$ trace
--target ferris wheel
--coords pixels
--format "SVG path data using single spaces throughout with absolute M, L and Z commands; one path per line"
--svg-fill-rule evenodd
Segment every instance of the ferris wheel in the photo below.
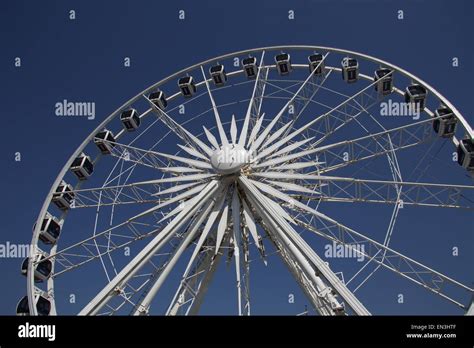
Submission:
M 205 295 L 209 288 L 222 286 L 212 280 L 223 259 L 231 266 L 235 315 L 252 314 L 251 268 L 259 262 L 270 269 L 276 258 L 283 263 L 317 315 L 378 315 L 375 305 L 357 296 L 364 287 L 381 287 L 375 276 L 383 272 L 403 285 L 409 284 L 425 295 L 443 299 L 457 310 L 472 314 L 473 289 L 469 280 L 458 280 L 451 273 L 438 270 L 415 255 L 408 255 L 391 244 L 398 237 L 397 222 L 406 211 L 428 210 L 440 220 L 447 213 L 474 210 L 474 131 L 459 111 L 433 87 L 405 70 L 380 59 L 348 50 L 314 46 L 277 46 L 240 51 L 213 58 L 180 71 L 156 83 L 122 105 L 89 134 L 62 168 L 45 200 L 33 230 L 32 255 L 23 261 L 21 269 L 27 280 L 27 295 L 17 304 L 17 315 L 77 314 L 82 315 L 188 315 L 197 314 L 206 302 Z M 329 243 L 364 260 L 346 270 L 345 264 L 354 263 L 353 259 L 332 260 L 321 253 L 321 243 Z M 382 117 L 378 111 L 383 103 L 415 112 L 416 117 Z M 72 295 L 82 298 L 80 309 L 73 313 L 63 308 Z M 417 174 L 404 175 L 405 163 L 420 164 Z M 419 225 L 401 235 L 397 246 L 421 229 Z M 460 219 L 456 225 L 469 233 L 469 221 Z

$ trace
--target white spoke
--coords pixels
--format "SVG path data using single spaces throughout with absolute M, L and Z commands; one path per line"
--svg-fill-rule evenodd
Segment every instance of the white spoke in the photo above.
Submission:
M 257 160 L 266 156 L 270 154 L 278 149 L 283 145 L 287 143 L 295 137 L 302 133 L 311 127 L 311 126 L 325 118 L 326 118 L 336 111 L 346 106 L 350 102 L 354 99 L 366 92 L 369 88 L 373 88 L 374 82 L 369 85 L 358 92 L 335 107 L 328 112 L 317 117 L 316 117 L 306 124 L 298 129 L 294 131 L 287 136 L 265 149 L 254 159 Z
M 175 177 L 159 179 L 145 181 L 135 184 L 137 185 L 152 184 L 169 183 L 180 182 L 193 181 L 209 179 L 215 176 L 214 174 L 195 174 L 191 175 L 184 175 Z
M 259 249 L 261 248 L 259 240 L 259 236 L 257 230 L 254 218 L 248 206 L 244 200 L 242 200 L 243 213 L 244 215 L 246 225 L 249 230 L 255 244 Z
M 226 133 L 225 133 L 220 117 L 217 107 L 210 89 L 208 81 L 203 68 L 201 65 L 201 70 L 211 102 L 215 117 L 215 119 L 222 145 L 225 146 L 229 144 Z
M 209 142 L 215 149 L 218 149 L 219 147 L 219 145 L 216 138 L 206 129 L 203 125 L 204 131 Z
M 167 278 L 173 268 L 176 264 L 182 254 L 195 237 L 197 233 L 200 226 L 211 210 L 213 206 L 213 202 L 211 200 L 202 210 L 197 217 L 193 222 L 191 229 L 187 233 L 186 238 L 182 241 L 179 247 L 175 252 L 162 271 L 144 298 L 137 304 L 137 308 L 134 314 L 137 315 L 144 315 L 149 313 L 150 304 Z
M 276 165 L 295 159 L 312 154 L 318 151 L 317 149 L 308 149 L 310 150 L 306 150 L 296 153 L 290 154 L 280 157 L 273 158 L 264 162 L 251 166 L 256 169 L 261 168 L 270 167 Z
M 175 196 L 172 198 L 168 199 L 152 208 L 142 213 L 144 215 L 146 215 L 154 211 L 160 210 L 161 209 L 169 205 L 186 199 L 199 193 L 207 184 L 202 184 L 190 189 L 183 193 Z M 137 216 L 140 217 L 140 215 Z
M 473 192 L 474 186 L 432 183 L 397 181 L 370 180 L 341 177 L 299 174 L 280 172 L 263 172 L 261 173 L 254 173 L 253 176 L 269 179 L 294 180 L 317 180 L 319 185 L 327 188 L 319 196 L 307 198 L 316 198 L 355 201 L 382 202 L 389 203 L 397 203 L 432 206 L 451 208 L 474 208 L 473 202 L 469 198 L 469 193 Z M 404 187 L 401 192 L 398 191 L 400 187 Z M 397 198 L 400 194 L 401 200 Z
M 153 196 L 166 195 L 172 193 L 178 192 L 185 189 L 189 188 L 196 185 L 198 183 L 196 182 L 197 183 L 192 183 L 177 185 L 171 187 L 160 191 L 154 194 L 153 195 Z
M 190 297 L 192 304 L 187 311 L 197 311 L 199 306 L 194 304 L 197 297 L 197 291 L 190 291 L 191 284 L 195 284 L 197 289 L 202 296 L 206 289 L 206 284 L 210 279 L 222 254 L 218 254 L 216 258 L 213 250 L 203 250 L 203 246 L 208 237 L 212 227 L 222 209 L 227 191 L 227 188 L 224 188 L 217 200 L 209 216 L 203 229 L 185 270 L 179 287 L 174 297 L 172 302 L 167 311 L 167 315 L 175 315 L 186 302 L 184 297 Z M 195 273 L 191 274 L 193 265 L 200 254 L 204 256 L 203 257 Z M 202 282 L 197 282 L 197 276 L 204 272 L 205 274 L 204 278 Z
M 325 184 L 321 196 L 325 199 L 374 202 L 393 203 L 400 204 L 398 203 L 426 206 L 432 206 L 448 208 L 465 208 L 474 209 L 474 203 L 469 197 L 473 198 L 474 190 L 474 186 L 445 184 L 426 183 L 421 182 L 370 180 L 339 177 L 329 177 L 321 176 L 319 183 Z M 400 192 L 398 191 L 401 186 Z
M 318 191 L 307 188 L 308 187 L 301 186 L 297 184 L 286 182 L 273 181 L 269 180 L 268 182 L 285 190 L 292 191 L 307 193 L 311 194 L 315 194 L 319 193 Z
M 432 132 L 432 120 L 428 119 L 422 121 L 391 129 L 361 137 L 316 148 L 315 154 L 320 158 L 325 160 L 327 165 L 321 168 L 321 172 L 327 172 L 365 160 L 386 154 L 392 151 L 397 151 L 419 145 L 427 142 L 436 139 L 436 135 Z M 343 160 L 344 153 L 347 153 L 348 161 Z
M 226 231 L 227 231 L 228 225 L 227 225 L 229 210 L 229 206 L 230 205 L 226 204 L 223 209 L 221 213 L 221 217 L 217 227 L 217 234 L 216 243 L 215 253 L 216 255 L 219 251 Z
M 276 124 L 291 105 L 304 93 L 307 86 L 314 77 L 314 73 L 313 75 L 312 71 L 309 75 L 292 97 L 288 101 L 280 110 L 270 123 L 264 130 L 261 135 L 260 135 L 252 146 L 250 150 L 254 151 L 258 150 L 260 146 Z M 289 124 L 293 124 L 294 119 L 291 123 Z M 326 58 L 327 54 L 323 57 Z M 256 157 L 259 158 L 259 156 Z
M 126 161 L 131 161 L 140 164 L 148 165 L 157 169 L 167 165 L 165 162 L 161 161 L 161 158 L 165 158 L 169 160 L 172 160 L 187 164 L 194 167 L 202 169 L 210 169 L 212 168 L 208 161 L 193 160 L 188 158 L 183 157 L 150 150 L 139 149 L 139 148 L 121 144 L 115 143 L 115 147 L 111 154 L 117 157 L 122 158 Z M 118 154 L 116 153 L 118 149 L 123 149 Z M 149 160 L 149 163 L 142 162 L 145 160 Z
M 212 155 L 212 150 L 206 145 L 201 141 L 193 135 L 182 126 L 176 122 L 163 110 L 157 107 L 145 96 L 144 96 L 152 106 L 153 110 L 158 114 L 160 120 L 162 120 L 164 124 L 168 126 L 168 128 L 189 144 L 193 146 L 196 150 L 199 148 L 205 152 L 208 156 Z
M 187 277 L 190 271 L 195 258 L 196 258 L 209 234 L 217 218 L 222 212 L 222 208 L 225 201 L 225 197 L 227 192 L 227 187 L 217 200 L 215 205 L 207 220 L 199 239 L 196 245 L 193 253 L 188 264 L 183 276 L 183 279 Z
M 257 120 L 255 125 L 249 137 L 247 145 L 251 147 L 252 146 L 261 127 L 265 114 L 264 112 Z
M 298 162 L 279 166 L 272 168 L 275 170 L 297 170 L 312 167 L 316 167 L 324 163 L 325 162 L 319 162 L 309 161 L 307 162 Z
M 284 155 L 300 147 L 313 140 L 314 138 L 315 137 L 311 137 L 306 139 L 305 139 L 291 144 L 283 148 L 275 153 L 268 156 L 267 158 L 271 159 L 272 158 L 278 156 Z
M 199 158 L 205 161 L 209 161 L 208 157 L 207 157 L 203 155 L 199 152 L 193 148 L 190 148 L 186 146 L 180 145 L 182 144 L 177 144 L 177 146 L 178 146 L 186 152 L 192 156 Z
M 240 317 L 242 314 L 242 282 L 240 270 L 241 266 L 240 253 L 241 238 L 240 221 L 240 205 L 237 190 L 235 186 L 232 198 L 232 209 L 233 231 L 233 235 L 234 253 L 236 273 L 237 290 L 238 302 L 238 313 Z
M 212 169 L 212 167 L 209 163 L 197 160 L 194 160 L 183 157 L 172 155 L 156 152 L 154 152 L 154 154 L 173 160 L 187 164 L 193 167 L 204 169 Z
M 380 243 L 375 241 L 356 231 L 319 212 L 315 212 L 317 219 L 312 220 L 312 224 L 299 222 L 300 225 L 310 231 L 312 231 L 323 237 L 341 244 L 346 245 L 353 249 L 358 255 L 362 255 L 373 261 L 430 291 L 454 303 L 463 308 L 466 306 L 447 295 L 442 286 L 448 284 L 466 291 L 472 295 L 474 291 L 473 289 L 426 266 Z M 366 245 L 362 249 L 360 245 Z
M 256 102 L 258 102 L 260 106 L 261 104 L 265 88 L 265 84 L 268 72 L 268 68 L 263 68 L 263 60 L 265 52 L 263 50 L 261 57 L 257 75 L 252 95 L 250 99 L 246 114 L 239 139 L 239 145 L 243 148 L 246 144 L 247 135 L 252 112 L 254 108 Z M 257 111 L 256 116 L 258 116 L 260 107 L 257 107 Z M 259 89 L 258 86 L 263 82 L 263 87 Z M 250 144 L 250 138 L 249 141 Z
M 179 213 L 188 205 L 190 204 L 194 204 L 197 201 L 198 197 L 196 197 L 189 199 L 189 200 L 178 205 L 168 213 L 164 214 L 164 217 L 159 220 L 158 223 L 162 223 L 162 222 L 167 220 Z
M 327 287 L 322 279 L 314 276 L 315 267 L 325 278 L 331 285 L 336 292 L 345 300 L 347 305 L 358 315 L 371 315 L 362 304 L 349 290 L 315 252 L 311 249 L 291 226 L 274 211 L 269 206 L 265 206 L 258 202 L 265 200 L 263 195 L 259 193 L 249 180 L 241 176 L 239 179 L 254 202 L 258 206 L 263 218 L 270 224 L 274 226 L 274 232 L 278 234 L 278 237 L 285 241 L 285 244 L 289 246 L 291 251 L 300 261 L 308 274 L 312 277 L 314 282 L 322 292 Z M 331 294 L 326 300 L 332 305 L 332 309 L 338 312 L 342 310 L 341 306 Z M 311 265 L 306 260 L 311 260 Z
M 263 143 L 261 147 L 264 148 L 268 145 L 272 143 L 277 139 L 280 138 L 283 133 L 286 130 L 291 126 L 291 123 L 287 123 L 287 124 L 281 127 L 276 131 Z
M 237 142 L 237 127 L 235 119 L 235 115 L 232 115 L 231 126 L 230 133 L 231 131 L 231 140 L 233 144 L 236 144 Z
M 195 168 L 187 167 L 181 167 L 177 166 L 179 167 L 167 167 L 159 168 L 159 170 L 165 173 L 185 174 L 186 173 L 202 173 L 203 171 L 204 170 Z
M 185 222 L 189 220 L 194 213 L 208 200 L 210 196 L 214 195 L 218 187 L 217 181 L 213 181 L 199 194 L 200 200 L 195 203 L 184 210 L 153 239 L 119 274 L 111 280 L 88 305 L 81 310 L 80 315 L 92 315 L 97 314 L 100 309 L 106 304 L 111 297 L 117 294 L 115 289 L 120 289 L 146 262 L 164 245 Z

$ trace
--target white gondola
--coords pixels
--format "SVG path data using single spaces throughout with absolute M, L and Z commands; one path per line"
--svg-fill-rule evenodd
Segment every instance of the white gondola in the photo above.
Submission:
M 43 294 L 35 294 L 35 300 L 36 308 L 38 315 L 42 316 L 46 316 L 50 314 L 51 310 L 51 301 Z M 30 314 L 28 296 L 24 296 L 17 304 L 16 313 L 19 316 L 29 316 Z
M 125 129 L 128 131 L 133 131 L 137 129 L 140 125 L 140 118 L 138 113 L 136 109 L 130 109 L 122 112 L 120 118 L 123 124 Z
M 196 92 L 197 88 L 194 82 L 194 80 L 192 76 L 187 76 L 180 78 L 178 81 L 178 85 L 181 91 L 182 95 L 186 98 L 192 97 Z
M 291 59 L 290 55 L 286 53 L 282 53 L 275 56 L 275 60 L 277 69 L 280 75 L 285 76 L 283 75 L 288 75 L 291 71 L 292 70 Z
M 406 103 L 410 103 L 416 106 L 421 111 L 423 111 L 425 107 L 426 101 L 427 92 L 426 88 L 419 84 L 413 84 L 407 87 L 406 86 L 405 97 L 405 101 Z
M 445 138 L 449 138 L 453 136 L 456 130 L 457 119 L 451 109 L 450 109 L 445 106 L 440 106 L 435 112 L 433 124 L 433 128 L 436 133 L 440 136 Z
M 357 81 L 358 80 L 359 72 L 359 65 L 357 59 L 350 57 L 344 57 L 341 62 L 342 72 L 342 79 L 349 83 L 353 83 Z
M 219 65 L 212 66 L 209 70 L 211 76 L 216 86 L 220 86 L 224 85 L 227 81 L 227 73 L 226 75 L 225 69 L 223 65 L 217 64 Z
M 39 238 L 43 243 L 48 244 L 55 244 L 60 236 L 61 230 L 61 224 L 57 218 L 47 213 L 41 224 Z M 33 228 L 35 228 L 36 224 Z
M 53 194 L 52 201 L 59 209 L 63 210 L 67 210 L 72 206 L 74 199 L 75 195 L 74 195 L 72 186 L 63 181 L 62 181 Z
M 151 103 L 157 107 L 162 110 L 166 109 L 168 103 L 167 102 L 166 96 L 164 92 L 160 90 L 157 90 L 157 91 L 150 93 L 148 97 Z
M 47 256 L 46 254 L 38 254 L 35 261 L 39 262 L 34 265 L 34 276 L 35 282 L 41 282 L 45 281 L 50 278 L 52 271 L 52 263 L 50 259 L 44 260 Z M 21 274 L 26 276 L 28 271 L 29 258 L 25 258 L 22 263 L 21 270 Z
M 460 141 L 458 146 L 457 149 L 457 160 L 459 165 L 470 171 L 474 171 L 474 141 L 473 139 L 465 138 Z
M 104 130 L 96 134 L 94 138 L 94 142 L 101 152 L 103 154 L 110 154 L 115 144 L 114 144 L 116 140 L 113 133 L 110 131 L 106 129 L 104 129 Z
M 76 157 L 76 158 L 71 165 L 70 169 L 79 179 L 80 180 L 85 180 L 90 176 L 92 175 L 94 168 L 94 166 L 92 162 L 90 157 L 82 153 L 80 156 Z
M 242 64 L 245 75 L 250 79 L 256 78 L 258 72 L 257 61 L 256 57 L 247 57 L 242 60 Z
M 324 62 L 324 58 L 322 54 L 320 53 L 316 53 L 314 54 L 309 56 L 308 58 L 309 64 L 309 71 L 316 75 L 321 75 L 323 72 L 325 67 Z
M 381 94 L 383 95 L 387 95 L 392 93 L 394 84 L 393 83 L 393 74 L 392 70 L 386 68 L 382 68 L 377 70 L 376 70 L 374 74 L 375 90 Z

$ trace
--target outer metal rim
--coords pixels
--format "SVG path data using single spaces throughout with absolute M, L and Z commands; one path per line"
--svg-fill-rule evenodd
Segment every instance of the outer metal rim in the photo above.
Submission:
M 161 85 L 171 80 L 179 78 L 187 72 L 216 61 L 226 59 L 231 57 L 264 51 L 297 50 L 316 50 L 326 52 L 331 52 L 348 55 L 361 58 L 381 65 L 388 68 L 392 69 L 410 79 L 415 83 L 421 84 L 441 102 L 452 110 L 458 120 L 462 125 L 471 139 L 474 139 L 474 131 L 454 105 L 449 102 L 443 95 L 426 82 L 407 71 L 397 66 L 383 60 L 362 53 L 336 48 L 320 46 L 300 45 L 284 45 L 282 46 L 273 46 L 249 49 L 230 53 L 209 59 L 198 63 L 181 70 L 161 80 L 142 91 L 119 107 L 113 112 L 89 134 L 67 161 L 56 178 L 44 202 L 37 219 L 31 243 L 32 247 L 32 252 L 35 252 L 38 241 L 40 231 L 41 221 L 48 209 L 54 192 L 74 160 L 90 142 L 97 133 L 101 130 L 122 110 L 142 97 L 142 95 L 147 93 Z M 35 290 L 33 266 L 32 258 L 30 258 L 27 277 L 27 291 L 30 314 L 37 315 L 36 307 L 34 304 Z M 455 144 L 457 145 L 457 140 L 453 139 Z

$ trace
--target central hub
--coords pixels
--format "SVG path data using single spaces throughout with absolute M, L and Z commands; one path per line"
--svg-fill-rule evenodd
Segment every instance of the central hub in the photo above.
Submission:
M 220 149 L 214 151 L 211 157 L 211 164 L 214 170 L 219 173 L 224 174 L 230 174 L 238 172 L 245 165 L 250 162 L 250 157 L 248 152 L 241 146 L 237 144 L 230 144 L 222 146 Z

